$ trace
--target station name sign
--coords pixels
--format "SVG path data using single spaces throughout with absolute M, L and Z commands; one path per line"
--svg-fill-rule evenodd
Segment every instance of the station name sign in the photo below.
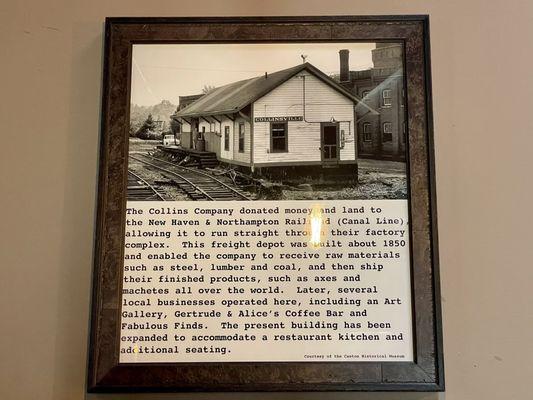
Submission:
M 297 121 L 303 121 L 303 116 L 275 116 L 271 117 L 256 117 L 254 118 L 254 122 L 276 122 Z

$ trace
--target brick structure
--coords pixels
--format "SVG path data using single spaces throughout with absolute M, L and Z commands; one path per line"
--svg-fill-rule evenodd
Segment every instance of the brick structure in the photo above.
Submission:
M 402 66 L 403 54 L 402 45 L 394 43 L 377 43 L 375 48 L 372 52 L 373 68 L 361 71 L 349 71 L 349 51 L 345 49 L 339 51 L 340 63 L 340 73 L 334 77 L 339 83 L 353 94 L 362 99 L 365 104 L 377 111 L 378 115 L 366 112 L 363 108 L 357 111 L 358 151 L 360 157 L 385 159 L 406 160 L 406 138 L 404 89 L 403 70 Z

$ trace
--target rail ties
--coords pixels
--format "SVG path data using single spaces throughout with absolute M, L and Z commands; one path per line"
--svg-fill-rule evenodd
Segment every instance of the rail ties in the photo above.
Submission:
M 252 200 L 236 188 L 209 174 L 192 168 L 182 166 L 144 154 L 137 154 L 134 156 L 129 154 L 129 158 L 163 172 L 167 177 L 171 178 L 174 183 L 193 200 L 208 200 L 213 201 L 236 200 Z
M 165 200 L 161 193 L 160 193 L 151 185 L 145 180 L 138 175 L 128 169 L 127 196 L 128 201 L 137 201 L 160 200 Z

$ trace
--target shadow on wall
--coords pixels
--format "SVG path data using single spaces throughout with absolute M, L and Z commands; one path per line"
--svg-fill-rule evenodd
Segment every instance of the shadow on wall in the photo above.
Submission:
M 63 138 L 64 149 L 65 170 L 61 225 L 63 230 L 60 265 L 56 274 L 58 287 L 57 302 L 54 313 L 57 323 L 55 330 L 55 348 L 53 366 L 45 366 L 53 370 L 53 385 L 50 399 L 67 399 L 82 398 L 85 391 L 88 330 L 90 307 L 95 209 L 100 112 L 103 50 L 103 24 L 85 23 L 77 22 L 70 34 L 71 41 L 70 56 L 70 76 L 65 77 L 69 88 L 68 109 L 62 118 L 66 118 L 68 137 Z

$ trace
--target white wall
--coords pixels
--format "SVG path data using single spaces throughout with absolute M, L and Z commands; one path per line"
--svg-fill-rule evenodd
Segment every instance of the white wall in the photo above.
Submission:
M 190 133 L 191 131 L 191 125 L 188 123 L 184 121 L 186 120 L 180 119 L 181 123 L 182 121 L 181 128 L 181 132 L 184 133 Z
M 270 152 L 270 122 L 254 122 L 254 164 L 277 162 L 321 162 L 321 131 L 320 122 L 330 122 L 333 117 L 337 121 L 344 121 L 339 124 L 339 137 L 340 130 L 344 130 L 346 140 L 344 148 L 340 151 L 340 160 L 355 160 L 355 147 L 356 142 L 354 130 L 354 106 L 353 102 L 308 72 L 304 71 L 291 78 L 255 102 L 253 108 L 253 117 L 298 116 L 304 116 L 304 78 L 305 80 L 305 121 L 288 121 L 288 152 Z
M 90 0 L 7 0 L 0 3 L 0 88 L 1 153 L 0 292 L 0 400 L 83 400 L 84 393 L 95 208 L 102 65 L 103 23 L 105 16 L 209 16 L 224 15 L 431 14 L 431 43 L 444 338 L 447 392 L 439 398 L 450 400 L 523 400 L 531 398 L 530 380 L 533 375 L 532 316 L 533 248 L 531 226 L 533 123 L 531 116 L 533 89 L 532 74 L 533 2 L 522 0 L 447 0 L 398 0 L 260 1 L 241 0 L 181 2 L 166 0 Z M 230 394 L 92 395 L 88 399 L 117 400 L 207 399 L 382 400 L 436 400 L 439 394 L 409 393 L 330 393 Z

